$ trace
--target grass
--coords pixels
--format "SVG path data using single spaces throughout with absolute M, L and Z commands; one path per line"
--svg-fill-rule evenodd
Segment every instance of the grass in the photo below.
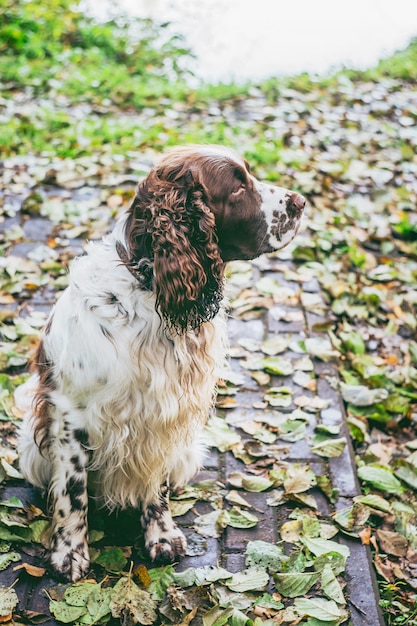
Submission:
M 255 133 L 244 119 L 232 124 L 222 113 L 227 105 L 245 97 L 251 87 L 247 84 L 205 84 L 190 88 L 188 72 L 183 69 L 184 61 L 191 53 L 179 37 L 170 35 L 167 28 L 142 19 L 119 17 L 101 24 L 84 15 L 77 4 L 67 0 L 46 0 L 40 3 L 35 0 L 0 0 L 0 92 L 5 104 L 0 132 L 0 156 L 31 153 L 73 158 L 101 151 L 124 154 L 150 145 L 157 150 L 163 146 L 183 142 L 228 142 L 235 146 L 244 134 L 249 156 L 271 181 L 277 177 L 273 167 L 283 146 L 281 142 L 271 141 L 262 134 L 262 125 L 258 126 Z M 283 89 L 290 88 L 306 94 L 310 89 L 337 90 L 342 73 L 323 78 L 314 78 L 305 73 L 291 78 L 272 77 L 258 86 L 269 104 L 275 104 Z M 412 79 L 417 76 L 417 41 L 413 41 L 407 49 L 380 63 L 368 72 L 343 72 L 352 80 L 377 80 L 384 75 Z M 203 115 L 211 102 L 215 102 L 221 114 L 207 124 Z M 172 106 L 182 112 L 170 123 L 165 113 Z M 88 107 L 83 118 L 80 122 L 80 106 Z

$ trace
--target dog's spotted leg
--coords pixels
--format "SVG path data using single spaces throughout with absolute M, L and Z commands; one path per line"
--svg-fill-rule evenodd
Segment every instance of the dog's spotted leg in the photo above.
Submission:
M 144 509 L 141 520 L 142 526 L 144 530 L 145 548 L 151 560 L 161 562 L 172 562 L 178 557 L 184 556 L 186 551 L 187 545 L 185 537 L 173 520 L 169 508 L 169 491 L 167 487 L 162 487 L 158 500 L 147 505 Z
M 54 467 L 54 475 L 51 483 L 50 494 L 53 510 L 50 560 L 51 568 L 56 576 L 73 582 L 85 575 L 89 567 L 87 515 L 88 502 L 87 489 L 87 475 L 86 468 L 88 461 L 88 453 L 85 448 L 86 436 L 85 431 L 77 430 L 73 431 L 64 425 L 64 432 L 52 442 L 50 449 Z

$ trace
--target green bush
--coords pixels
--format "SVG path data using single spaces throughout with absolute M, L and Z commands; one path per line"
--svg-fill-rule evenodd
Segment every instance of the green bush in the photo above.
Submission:
M 120 106 L 144 107 L 157 98 L 174 96 L 184 98 L 187 90 L 184 77 L 186 73 L 180 64 L 183 57 L 190 54 L 178 36 L 170 36 L 165 25 L 158 25 L 148 20 L 121 16 L 102 24 L 85 15 L 78 9 L 79 3 L 68 0 L 0 0 L 0 72 L 3 82 L 2 93 L 17 89 L 31 89 L 36 96 L 50 93 L 68 96 L 73 102 L 86 101 L 99 105 L 104 99 Z

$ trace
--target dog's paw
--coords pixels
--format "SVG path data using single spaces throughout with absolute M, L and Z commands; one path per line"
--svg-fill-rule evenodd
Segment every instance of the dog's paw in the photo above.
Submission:
M 51 543 L 50 564 L 54 576 L 60 579 L 72 582 L 76 582 L 86 574 L 90 565 L 90 561 L 86 533 L 82 534 L 66 534 L 61 530 L 53 534 Z
M 184 535 L 180 529 L 173 523 L 169 529 L 162 529 L 157 522 L 152 522 L 147 528 L 145 532 L 145 548 L 151 560 L 156 562 L 167 563 L 175 561 L 176 559 L 185 555 L 187 547 L 187 543 Z

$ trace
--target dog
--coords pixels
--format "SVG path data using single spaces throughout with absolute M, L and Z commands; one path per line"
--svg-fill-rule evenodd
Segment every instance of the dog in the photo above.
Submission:
M 186 539 L 172 519 L 169 509 L 169 491 L 188 482 L 201 466 L 204 452 L 202 432 L 214 402 L 218 369 L 224 365 L 227 349 L 226 316 L 223 292 L 225 262 L 251 258 L 283 248 L 296 236 L 306 203 L 303 195 L 259 181 L 251 174 L 247 163 L 228 147 L 206 145 L 179 147 L 168 150 L 139 185 L 131 206 L 101 242 L 88 242 L 85 254 L 72 262 L 68 285 L 52 311 L 33 360 L 31 376 L 16 392 L 16 405 L 26 408 L 19 436 L 20 468 L 29 483 L 48 491 L 52 518 L 50 565 L 54 576 L 75 582 L 89 571 L 87 516 L 87 472 L 93 495 L 108 509 L 134 507 L 141 511 L 138 521 L 143 529 L 145 549 L 151 561 L 170 562 L 186 553 Z

